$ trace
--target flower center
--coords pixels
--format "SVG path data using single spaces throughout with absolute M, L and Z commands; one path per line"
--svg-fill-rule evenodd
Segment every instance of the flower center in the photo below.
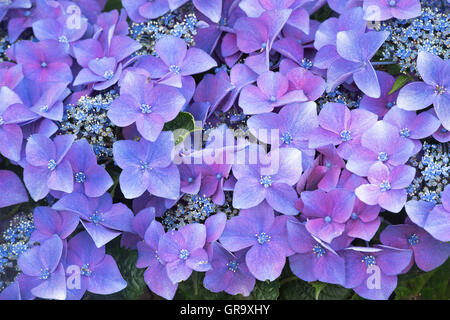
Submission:
M 446 92 L 446 88 L 445 87 L 440 85 L 436 85 L 435 90 L 435 94 L 437 95 L 441 95 L 445 93 Z
M 378 155 L 378 160 L 384 162 L 388 160 L 388 154 L 385 152 L 380 152 Z
M 153 168 L 150 168 L 148 163 L 144 161 L 140 161 L 140 169 L 143 171 L 147 170 L 151 170 Z
M 400 130 L 400 135 L 404 137 L 410 137 L 410 130 L 408 128 L 404 128 Z
M 50 276 L 50 272 L 48 268 L 44 268 L 46 269 L 41 269 L 41 273 L 40 278 L 42 280 L 47 280 Z
M 269 100 L 272 102 L 274 102 L 278 99 L 274 96 L 270 96 Z
M 237 261 L 233 260 L 229 262 L 228 261 L 227 266 L 229 271 L 236 272 L 238 268 L 239 263 Z
M 350 141 L 352 139 L 351 132 L 348 130 L 343 130 L 340 134 L 341 138 L 343 142 Z
M 45 105 L 40 108 L 40 112 L 46 113 L 47 111 L 48 113 L 49 107 L 48 105 Z
M 388 109 L 392 108 L 394 104 L 391 102 L 387 102 L 386 106 Z
M 185 249 L 181 249 L 179 253 L 179 258 L 183 260 L 187 260 L 190 255 L 190 252 L 189 251 Z
M 222 178 L 222 174 L 221 173 L 217 173 L 216 176 L 217 179 L 221 179 Z
M 382 192 L 384 192 L 390 190 L 391 190 L 391 186 L 389 182 L 389 181 L 386 180 L 380 184 L 380 188 Z
M 293 139 L 292 135 L 289 132 L 285 132 L 280 139 L 284 144 L 288 144 L 288 145 L 292 143 Z
M 69 43 L 69 42 L 66 36 L 60 36 L 58 39 L 59 42 L 62 43 L 66 44 Z
M 147 104 L 141 104 L 140 108 L 142 113 L 144 114 L 148 114 L 152 112 L 152 106 L 151 106 Z
M 351 219 L 354 220 L 358 219 L 358 214 L 355 212 L 354 211 L 351 215 Z
M 324 220 L 326 223 L 330 223 L 332 220 L 333 219 L 329 216 L 326 216 L 324 219 Z
M 42 68 L 45 68 L 49 65 L 45 62 L 42 62 L 41 65 Z
M 312 250 L 314 254 L 316 254 L 317 257 L 319 257 L 323 256 L 326 252 L 324 248 L 318 244 L 316 244 L 313 248 L 313 250 Z
M 88 264 L 83 264 L 83 265 L 80 271 L 80 274 L 85 276 L 90 277 L 92 273 L 92 270 L 89 269 L 89 264 L 87 263 Z
M 261 184 L 266 188 L 270 187 L 272 184 L 272 180 L 271 176 L 261 176 L 260 179 L 260 184 Z
M 171 65 L 169 68 L 170 71 L 176 73 L 174 74 L 179 74 L 180 72 L 180 67 L 179 67 L 176 65 Z
M 104 78 L 107 80 L 111 80 L 112 78 L 113 76 L 114 78 L 114 71 L 110 70 L 106 71 L 105 72 L 103 75 L 103 79 Z
M 374 256 L 370 255 L 366 255 L 361 261 L 361 262 L 365 263 L 367 267 L 370 267 L 376 264 L 376 260 Z
M 270 242 L 271 238 L 271 236 L 264 232 L 262 232 L 258 235 L 257 233 L 256 235 L 258 243 L 262 245 L 263 244 L 267 242 Z
M 47 166 L 50 171 L 56 170 L 55 169 L 57 165 L 55 160 L 51 159 L 51 161 L 50 159 Z
M 96 211 L 88 218 L 96 225 L 97 225 L 102 222 L 104 221 L 104 219 L 102 215 L 102 214 L 97 211 Z
M 419 243 L 419 236 L 417 234 L 413 233 L 408 239 L 408 243 L 413 246 Z
M 392 7 L 396 5 L 396 1 L 395 0 L 391 0 L 389 3 L 390 6 Z
M 75 181 L 78 183 L 84 183 L 86 179 L 86 175 L 82 172 L 79 172 L 75 174 Z

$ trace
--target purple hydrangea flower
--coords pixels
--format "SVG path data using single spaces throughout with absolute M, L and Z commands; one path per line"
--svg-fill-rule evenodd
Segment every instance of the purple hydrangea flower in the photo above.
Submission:
M 414 178 L 416 173 L 413 167 L 402 165 L 390 169 L 382 163 L 376 163 L 369 169 L 368 176 L 369 184 L 364 184 L 355 189 L 355 193 L 360 200 L 370 205 L 378 205 L 387 210 L 397 213 L 402 209 L 406 202 L 407 193 L 405 188 L 409 186 Z
M 105 254 L 105 247 L 103 246 L 98 249 L 87 232 L 81 232 L 69 240 L 67 248 L 67 258 L 66 263 L 68 272 L 74 265 L 78 267 L 80 271 L 80 288 L 68 289 L 68 299 L 80 300 L 86 291 L 97 294 L 111 294 L 120 291 L 126 287 L 127 283 L 122 277 L 115 261 L 112 256 Z
M 369 111 L 356 109 L 351 111 L 344 104 L 338 103 L 328 103 L 323 106 L 318 118 L 320 126 L 313 131 L 310 136 L 309 143 L 309 148 L 316 148 L 325 146 L 329 144 L 338 145 L 337 151 L 340 156 L 347 160 L 351 156 L 355 148 L 359 147 L 362 135 L 366 130 L 374 125 L 377 121 L 377 116 Z
M 215 242 L 212 244 L 213 248 L 213 258 L 211 262 L 212 269 L 206 272 L 203 282 L 205 287 L 212 292 L 217 292 L 224 291 L 229 294 L 234 295 L 241 294 L 244 296 L 249 296 L 255 285 L 255 278 L 251 275 L 245 262 L 246 250 L 237 251 L 234 255 L 224 248 L 221 244 Z
M 99 248 L 107 243 L 121 234 L 121 231 L 129 232 L 133 233 L 132 222 L 134 216 L 131 210 L 122 203 L 113 204 L 111 196 L 107 193 L 98 198 L 88 198 L 80 193 L 71 193 L 62 198 L 51 207 L 55 210 L 62 211 L 69 211 L 77 214 L 81 217 L 81 222 L 94 241 L 97 247 Z
M 54 40 L 45 40 L 37 42 L 27 41 L 21 41 L 15 44 L 14 51 L 15 60 L 22 65 L 24 75 L 31 80 L 39 82 L 56 81 L 69 83 L 73 79 L 70 67 L 72 64 L 72 59 L 65 51 L 64 47 L 58 42 Z
M 134 75 L 135 78 L 131 85 L 121 86 L 121 94 L 112 104 L 108 111 L 108 116 L 114 124 L 123 127 L 136 123 L 137 130 L 144 138 L 150 141 L 155 141 L 158 137 L 163 128 L 165 123 L 174 119 L 181 110 L 186 101 L 183 96 L 177 88 L 164 85 L 156 85 L 154 88 L 152 84 L 146 83 L 145 75 Z
M 400 135 L 401 136 L 412 141 L 415 146 L 413 153 L 414 154 L 418 153 L 422 147 L 420 140 L 431 136 L 439 128 L 440 124 L 439 120 L 435 116 L 428 112 L 423 112 L 417 115 L 414 111 L 407 111 L 394 106 L 391 110 L 387 112 L 383 118 L 383 120 L 397 127 Z
M 112 37 L 105 47 L 99 40 L 93 39 L 88 39 L 77 42 L 73 47 L 74 54 L 78 62 L 83 68 L 78 74 L 73 83 L 74 86 L 85 84 L 93 84 L 93 89 L 98 90 L 103 90 L 115 84 L 119 79 L 122 73 L 122 69 L 126 64 L 125 59 L 141 48 L 141 44 L 134 40 L 124 35 L 117 35 Z
M 412 200 L 407 203 L 405 207 L 407 213 L 410 219 L 417 225 L 422 228 L 423 228 L 435 238 L 441 241 L 446 242 L 450 241 L 450 186 L 446 186 L 445 189 L 441 193 L 442 204 L 436 205 L 432 203 L 421 200 L 418 201 Z
M 72 168 L 66 156 L 73 143 L 75 137 L 72 135 L 59 135 L 52 140 L 42 134 L 34 134 L 28 140 L 26 147 L 26 158 L 27 164 L 24 169 L 24 182 L 32 198 L 36 201 L 42 199 L 48 194 L 49 190 L 53 190 L 71 193 L 74 185 Z
M 387 20 L 393 17 L 397 19 L 411 19 L 420 15 L 422 10 L 421 11 L 421 7 L 420 0 L 365 0 L 363 6 L 365 12 L 364 19 L 371 21 L 382 21 Z
M 208 260 L 208 255 L 204 248 L 206 240 L 206 229 L 204 225 L 196 223 L 183 226 L 178 231 L 172 230 L 161 236 L 158 246 L 158 254 L 161 259 L 167 262 L 166 267 L 168 276 L 173 283 L 177 283 L 188 279 L 193 270 L 203 272 L 209 270 L 211 266 Z
M 155 142 L 149 142 L 143 139 L 138 142 L 127 140 L 118 141 L 114 143 L 113 148 L 114 157 L 119 167 L 123 168 L 120 178 L 120 186 L 123 193 L 126 198 L 131 199 L 138 197 L 147 190 L 154 195 L 174 200 L 178 198 L 180 187 L 180 177 L 178 169 L 172 161 L 172 152 L 174 148 L 174 138 L 172 132 L 162 132 Z
M 317 280 L 329 283 L 345 285 L 345 264 L 344 259 L 337 254 L 331 247 L 309 233 L 304 224 L 294 220 L 287 220 L 287 229 L 289 244 L 295 254 L 289 257 L 289 264 L 293 273 L 304 281 L 315 281 Z
M 355 196 L 353 192 L 345 189 L 335 189 L 326 193 L 322 190 L 308 191 L 304 191 L 301 195 L 304 205 L 302 212 L 307 219 L 306 225 L 306 229 L 313 235 L 328 243 L 343 233 L 345 229 L 345 223 L 350 219 L 355 202 Z
M 155 51 L 159 57 L 148 56 L 141 60 L 138 66 L 142 67 L 150 72 L 152 79 L 159 79 L 159 83 L 178 87 L 182 87 L 182 79 L 183 77 L 207 71 L 217 65 L 214 59 L 201 49 L 191 47 L 188 49 L 184 40 L 171 35 L 167 35 L 157 41 L 155 45 Z
M 137 247 L 139 256 L 136 265 L 139 268 L 147 268 L 144 274 L 144 280 L 153 292 L 167 299 L 173 299 L 177 289 L 178 285 L 177 283 L 173 283 L 168 274 L 165 261 L 160 258 L 158 252 L 158 247 L 161 237 L 165 234 L 163 226 L 158 221 L 152 221 L 145 232 L 144 241 L 138 242 Z
M 257 80 L 257 86 L 251 85 L 244 87 L 241 92 L 239 100 L 239 105 L 243 110 L 245 114 L 258 114 L 272 111 L 276 107 L 283 106 L 292 103 L 306 101 L 307 99 L 302 90 L 298 90 L 288 91 L 289 87 L 289 81 L 281 73 L 277 72 L 267 71 L 259 76 Z
M 259 152 L 259 164 L 238 165 L 240 164 L 233 165 L 233 174 L 237 180 L 234 190 L 233 197 L 233 207 L 245 209 L 254 207 L 266 200 L 269 205 L 276 210 L 282 213 L 292 215 L 299 214 L 295 208 L 294 204 L 298 197 L 296 192 L 291 186 L 295 184 L 299 180 L 302 170 L 302 157 L 301 153 L 298 149 L 290 148 L 283 148 L 278 150 L 274 150 L 265 157 L 265 153 Z M 264 164 L 270 164 L 272 161 L 272 167 L 264 166 Z
M 63 252 L 63 242 L 57 235 L 53 235 L 52 237 L 45 241 L 39 246 L 33 247 L 21 255 L 18 260 L 18 264 L 25 277 L 25 281 L 29 283 L 32 288 L 31 293 L 38 298 L 64 300 L 66 299 L 66 280 L 64 268 L 61 260 Z
M 420 51 L 417 60 L 417 68 L 424 82 L 414 82 L 408 84 L 400 90 L 397 101 L 398 108 L 408 110 L 421 110 L 433 103 L 436 113 L 444 128 L 450 131 L 450 82 L 448 74 L 450 73 L 450 62 L 447 60 L 443 60 L 439 57 L 431 53 L 424 51 Z
M 382 163 L 391 166 L 396 166 L 405 164 L 414 153 L 414 143 L 408 139 L 404 139 L 399 133 L 398 128 L 385 121 L 378 121 L 371 127 L 364 132 L 361 137 L 361 147 L 355 148 L 347 163 L 346 167 L 348 170 L 361 176 L 367 176 L 371 166 L 376 163 Z
M 169 5 L 167 0 L 123 0 L 122 3 L 127 12 L 130 19 L 136 22 L 144 22 L 148 19 L 155 19 L 161 16 L 166 13 L 169 9 Z
M 54 210 L 49 207 L 36 207 L 33 213 L 33 218 L 35 229 L 31 235 L 29 241 L 30 243 L 39 242 L 41 243 L 56 234 L 63 240 L 70 236 L 79 224 L 79 218 L 77 214 L 67 211 L 61 211 L 61 212 Z
M 400 249 L 384 246 L 377 246 L 376 248 L 356 247 L 351 247 L 341 251 L 345 259 L 346 277 L 346 282 L 345 287 L 353 289 L 357 294 L 366 299 L 381 300 L 387 300 L 395 289 L 397 285 L 397 275 L 401 273 L 409 264 L 413 255 L 410 250 Z
M 16 93 L 6 86 L 2 86 L 0 89 L 0 154 L 14 161 L 19 161 L 21 157 L 21 151 L 23 136 L 21 128 L 18 124 L 35 118 L 29 110 L 22 103 L 22 101 Z
M 272 281 L 279 277 L 284 266 L 286 259 L 292 252 L 288 245 L 286 233 L 286 226 L 287 216 L 275 216 L 272 208 L 266 204 L 262 204 L 257 207 L 251 209 L 241 210 L 239 216 L 235 217 L 228 221 L 219 242 L 229 251 L 234 252 L 250 247 L 245 256 L 245 260 L 248 268 L 254 277 L 262 281 L 268 280 Z
M 67 154 L 67 159 L 71 166 L 74 173 L 74 192 L 78 192 L 86 194 L 89 197 L 98 197 L 103 195 L 113 184 L 113 182 L 107 171 L 101 166 L 97 164 L 97 159 L 94 152 L 88 142 L 84 139 L 75 142 Z
M 408 249 L 412 250 L 413 254 L 410 265 L 407 268 L 411 267 L 414 261 L 421 270 L 426 271 L 430 271 L 440 266 L 447 260 L 450 255 L 450 243 L 445 243 L 434 238 L 426 231 L 407 220 L 406 224 L 396 225 L 390 225 L 380 233 L 380 241 L 385 245 L 402 249 Z
M 328 91 L 332 91 L 337 86 L 353 76 L 353 80 L 360 90 L 370 97 L 379 98 L 381 94 L 379 82 L 377 75 L 370 61 L 389 35 L 388 31 L 362 33 L 354 30 L 342 31 L 337 34 L 337 52 L 341 58 L 333 62 L 329 68 L 327 74 Z

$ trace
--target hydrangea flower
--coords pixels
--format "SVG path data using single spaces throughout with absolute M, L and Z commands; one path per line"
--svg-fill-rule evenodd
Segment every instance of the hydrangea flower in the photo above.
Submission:
M 414 154 L 414 144 L 411 140 L 403 138 L 399 133 L 399 131 L 396 127 L 385 121 L 378 121 L 371 127 L 364 132 L 361 137 L 361 147 L 355 149 L 348 160 L 346 167 L 348 170 L 361 176 L 367 176 L 371 166 L 376 163 L 382 163 L 394 167 L 400 165 L 405 164 L 410 157 Z
M 363 33 L 353 30 L 348 31 L 342 31 L 337 34 L 337 44 L 336 48 L 338 53 L 341 58 L 332 63 L 327 72 L 328 93 L 340 84 L 352 76 L 355 83 L 362 92 L 373 98 L 380 98 L 381 92 L 379 82 L 377 75 L 370 61 L 387 38 L 389 34 L 387 31 L 377 32 L 371 31 L 367 33 Z
M 426 271 L 432 270 L 443 264 L 447 260 L 450 255 L 450 243 L 445 243 L 434 238 L 427 232 L 423 229 L 415 225 L 409 221 L 406 221 L 406 224 L 394 225 L 389 225 L 381 232 L 380 237 L 381 242 L 385 245 L 401 249 L 410 249 L 413 253 L 412 259 L 408 269 L 411 267 L 414 261 L 421 270 Z
M 212 244 L 213 248 L 213 258 L 211 262 L 212 268 L 206 272 L 203 282 L 204 286 L 212 292 L 217 292 L 224 291 L 229 294 L 234 295 L 241 294 L 244 296 L 249 296 L 255 285 L 255 278 L 251 275 L 245 262 L 246 250 L 237 251 L 234 255 L 224 248 L 221 244 L 215 242 Z
M 250 248 L 245 255 L 245 259 L 248 269 L 256 279 L 263 281 L 268 280 L 272 281 L 279 277 L 284 266 L 286 259 L 292 252 L 287 242 L 286 227 L 287 216 L 275 216 L 272 208 L 266 204 L 262 204 L 257 207 L 251 209 L 241 210 L 239 216 L 234 217 L 228 221 L 219 242 L 230 252 L 235 252 L 246 248 Z
M 409 264 L 413 255 L 410 250 L 393 248 L 386 246 L 378 246 L 374 248 L 358 247 L 350 247 L 341 251 L 345 259 L 346 279 L 345 287 L 353 289 L 357 294 L 366 299 L 383 300 L 387 300 L 395 289 L 397 285 L 397 275 L 401 273 Z M 380 278 L 374 281 L 374 275 Z
M 441 241 L 447 242 L 450 241 L 450 188 L 448 185 L 441 194 L 441 198 L 442 204 L 436 205 L 436 206 L 432 203 L 421 200 L 420 201 L 412 200 L 407 203 L 405 209 L 410 219 L 417 225 L 423 228 L 435 238 Z
M 45 241 L 39 246 L 35 246 L 20 256 L 18 260 L 18 264 L 25 277 L 25 281 L 32 287 L 31 292 L 34 296 L 45 299 L 66 300 L 66 282 L 65 271 L 61 260 L 63 252 L 63 242 L 57 235 L 53 235 L 52 237 Z
M 163 128 L 165 123 L 175 118 L 180 111 L 186 101 L 182 94 L 176 88 L 164 85 L 157 85 L 153 87 L 152 84 L 146 83 L 146 77 L 142 75 L 137 75 L 132 87 L 126 87 L 128 90 L 121 88 L 121 94 L 118 98 L 114 100 L 108 112 L 108 116 L 114 124 L 123 127 L 136 123 L 137 130 L 144 138 L 150 141 L 155 141 L 158 137 Z
M 301 197 L 304 204 L 302 212 L 307 219 L 306 225 L 306 229 L 313 235 L 328 243 L 343 233 L 345 229 L 345 224 L 351 216 L 355 201 L 355 196 L 351 191 L 344 189 L 335 189 L 326 193 L 322 190 L 308 191 L 302 192 Z
M 78 193 L 72 193 L 63 197 L 52 206 L 53 210 L 64 211 L 69 211 L 78 214 L 84 227 L 95 243 L 98 248 L 102 247 L 107 243 L 121 234 L 121 231 L 129 232 L 133 232 L 132 226 L 133 214 L 131 210 L 122 203 L 113 204 L 111 196 L 107 193 L 98 198 L 88 198 L 82 194 Z
M 127 283 L 122 277 L 115 261 L 112 256 L 105 254 L 105 247 L 96 247 L 96 246 L 87 232 L 81 232 L 68 241 L 66 264 L 69 267 L 77 266 L 80 271 L 80 288 L 68 289 L 67 298 L 79 300 L 84 294 L 87 291 L 97 294 L 111 294 L 120 291 L 126 287 Z
M 208 260 L 208 253 L 203 249 L 206 239 L 206 229 L 204 225 L 198 224 L 190 224 L 182 227 L 177 231 L 172 230 L 161 236 L 158 246 L 158 254 L 161 259 L 167 262 L 166 268 L 169 279 L 174 283 L 177 283 L 188 279 L 193 270 L 198 271 L 205 271 L 210 270 L 211 266 Z
M 281 73 L 277 72 L 267 71 L 259 76 L 257 80 L 257 86 L 251 85 L 244 87 L 241 92 L 239 99 L 239 105 L 243 110 L 245 114 L 257 114 L 269 112 L 275 108 L 296 102 L 302 102 L 307 100 L 307 99 L 302 90 L 298 90 L 288 91 L 289 87 L 289 82 Z
M 323 107 L 319 114 L 318 118 L 320 127 L 316 128 L 310 135 L 309 140 L 309 148 L 315 148 L 322 147 L 329 144 L 338 145 L 337 152 L 342 158 L 347 159 L 351 156 L 355 148 L 359 147 L 362 134 L 369 128 L 373 126 L 377 121 L 376 115 L 370 112 L 358 109 L 350 111 L 344 104 L 338 103 L 326 103 Z
M 72 61 L 71 57 L 66 53 L 63 46 L 58 42 L 54 40 L 44 40 L 36 43 L 31 41 L 21 41 L 14 45 L 14 54 L 15 60 L 22 65 L 24 75 L 32 81 L 45 82 L 50 81 L 71 82 L 73 78 L 71 69 Z
M 385 72 L 381 71 L 376 71 L 379 80 L 380 86 L 380 98 L 371 98 L 370 96 L 366 95 L 363 96 L 360 102 L 360 109 L 367 110 L 376 114 L 380 117 L 384 116 L 392 107 L 396 105 L 398 95 L 398 91 L 391 94 L 388 94 L 394 85 L 396 79 L 391 75 Z
M 125 59 L 141 48 L 141 44 L 127 36 L 117 35 L 111 38 L 106 47 L 98 40 L 94 39 L 88 39 L 77 42 L 73 47 L 73 51 L 78 64 L 83 67 L 74 80 L 73 85 L 77 86 L 80 85 L 93 84 L 93 89 L 98 90 L 103 90 L 115 84 L 119 79 L 122 73 L 122 69 L 126 64 Z
M 54 210 L 49 207 L 36 207 L 33 213 L 33 221 L 36 228 L 31 235 L 29 242 L 32 243 L 37 242 L 41 243 L 56 234 L 63 240 L 70 236 L 76 229 L 79 223 L 79 218 L 77 214 L 67 211 L 61 211 L 61 212 Z
M 162 132 L 155 142 L 149 142 L 143 139 L 138 142 L 129 140 L 123 140 L 115 142 L 113 146 L 113 151 L 117 165 L 123 169 L 120 178 L 120 187 L 125 197 L 129 199 L 137 198 L 147 190 L 151 193 L 157 196 L 169 199 L 177 199 L 180 187 L 180 177 L 178 169 L 172 162 L 172 152 L 174 148 L 174 138 L 172 132 Z
M 19 96 L 9 88 L 3 85 L 0 89 L 0 153 L 4 156 L 14 161 L 19 161 L 21 157 L 21 149 L 23 137 L 22 130 L 18 124 L 33 119 L 35 116 L 21 103 L 23 103 Z
M 407 193 L 405 188 L 409 186 L 414 178 L 415 174 L 415 170 L 413 167 L 402 165 L 395 167 L 390 170 L 387 166 L 382 163 L 376 163 L 368 170 L 368 176 L 369 184 L 364 184 L 355 189 L 355 193 L 360 200 L 370 205 L 379 205 L 385 209 L 396 213 L 400 211 L 406 203 Z
M 72 168 L 66 156 L 71 147 L 74 140 L 74 135 L 60 135 L 55 137 L 53 141 L 49 138 L 42 134 L 34 134 L 28 140 L 26 147 L 26 158 L 27 164 L 24 169 L 24 182 L 32 198 L 36 201 L 44 198 L 50 190 L 63 191 L 61 192 L 72 193 L 74 185 Z
M 421 13 L 421 7 L 420 0 L 365 0 L 363 6 L 365 12 L 364 19 L 371 21 L 382 21 L 387 20 L 393 17 L 399 19 L 410 19 L 419 16 Z
M 345 285 L 345 260 L 327 244 L 323 242 L 309 233 L 304 224 L 294 220 L 288 220 L 287 225 L 288 241 L 295 254 L 289 257 L 289 262 L 290 268 L 295 275 L 305 281 L 315 281 L 317 280 L 329 283 Z
M 161 296 L 167 299 L 172 299 L 174 296 L 178 287 L 178 283 L 173 283 L 169 277 L 165 262 L 159 257 L 158 248 L 161 237 L 165 234 L 163 226 L 158 221 L 152 221 L 146 230 L 144 235 L 145 239 L 137 244 L 137 247 L 139 256 L 136 265 L 139 268 L 147 268 L 144 274 L 144 280 L 152 291 Z
M 399 108 L 407 110 L 421 110 L 433 103 L 436 113 L 444 128 L 450 131 L 450 110 L 448 107 L 450 104 L 450 85 L 448 76 L 450 68 L 450 62 L 442 59 L 431 53 L 424 51 L 420 51 L 417 60 L 417 68 L 424 82 L 414 82 L 408 84 L 400 90 L 397 102 Z
M 269 205 L 276 210 L 285 214 L 295 215 L 299 212 L 294 208 L 294 203 L 298 197 L 295 191 L 291 186 L 295 184 L 299 179 L 302 171 L 302 156 L 299 150 L 292 148 L 282 148 L 284 149 L 274 150 L 266 156 L 261 151 L 259 154 L 259 164 L 233 165 L 233 174 L 237 180 L 234 188 L 233 199 L 233 207 L 238 208 L 246 209 L 254 207 L 266 200 Z M 271 158 L 279 162 L 278 167 L 267 167 Z

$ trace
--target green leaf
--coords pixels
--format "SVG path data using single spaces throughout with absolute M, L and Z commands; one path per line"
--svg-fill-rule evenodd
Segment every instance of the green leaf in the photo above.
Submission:
M 116 9 L 119 10 L 122 8 L 122 1 L 120 0 L 108 0 L 105 7 L 105 11 L 111 11 Z
M 237 295 L 235 296 L 229 295 L 224 292 L 214 293 L 206 289 L 203 284 L 204 273 L 200 273 L 194 271 L 189 279 L 180 283 L 179 283 L 177 292 L 174 299 L 181 300 L 227 300 L 242 299 L 245 298 L 241 295 Z
M 187 112 L 180 112 L 175 119 L 165 124 L 163 131 L 173 131 L 175 139 L 175 143 L 178 144 L 182 142 L 191 132 L 201 129 L 195 126 L 195 121 L 193 115 Z
M 123 298 L 129 300 L 134 300 L 138 299 L 146 293 L 146 284 L 144 280 L 144 273 L 145 269 L 139 269 L 136 267 L 136 263 L 138 256 L 137 251 L 118 247 L 115 247 L 110 250 L 109 254 L 111 254 L 115 260 L 117 264 L 122 276 L 127 283 L 127 287 L 123 289 L 120 293 Z
M 254 289 L 251 294 L 252 298 L 256 300 L 276 300 L 279 296 L 280 283 L 279 282 L 277 278 L 276 280 L 272 281 L 273 282 L 267 281 L 264 282 L 258 281 L 257 282 Z
M 392 88 L 389 92 L 388 94 L 391 94 L 399 90 L 409 82 L 413 80 L 413 79 L 411 76 L 403 74 L 402 74 L 400 75 L 399 75 L 394 84 Z
M 304 281 L 294 276 L 296 278 L 289 278 L 281 280 L 280 298 L 284 300 L 342 300 L 349 299 L 353 296 L 353 291 L 342 287 L 342 286 L 323 283 L 318 281 L 310 283 Z

